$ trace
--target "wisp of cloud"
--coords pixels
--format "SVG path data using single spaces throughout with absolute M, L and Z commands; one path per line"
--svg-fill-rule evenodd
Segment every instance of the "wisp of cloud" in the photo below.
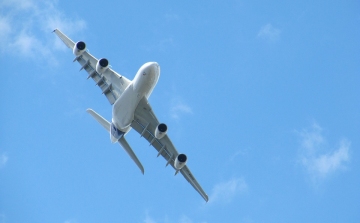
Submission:
M 280 37 L 280 33 L 281 33 L 280 29 L 278 29 L 274 27 L 269 23 L 262 27 L 258 33 L 257 37 L 260 38 L 265 39 L 271 41 L 275 41 L 279 39 Z
M 0 168 L 4 167 L 6 164 L 8 160 L 8 156 L 4 153 L 0 155 Z
M 302 130 L 299 134 L 301 138 L 300 162 L 306 169 L 312 180 L 316 182 L 329 176 L 333 173 L 339 170 L 346 168 L 346 163 L 350 161 L 349 149 L 350 151 L 351 142 L 346 139 L 342 139 L 335 150 L 330 150 L 326 145 L 326 141 L 322 134 L 322 129 L 318 124 L 313 124 L 313 126 L 309 129 Z
M 219 183 L 214 186 L 212 193 L 209 200 L 209 203 L 216 203 L 218 202 L 223 203 L 227 203 L 231 202 L 234 197 L 242 193 L 246 192 L 248 188 L 247 184 L 243 178 L 234 178 L 228 181 Z
M 84 20 L 78 19 L 70 18 L 57 8 L 57 1 L 51 0 L 45 2 L 41 1 L 26 0 L 22 1 L 16 0 L 6 0 L 0 3 L 0 8 L 3 13 L 0 16 L 0 43 L 1 53 L 13 54 L 17 56 L 36 59 L 40 58 L 53 65 L 57 64 L 55 57 L 53 55 L 52 49 L 59 49 L 60 47 L 59 40 L 50 34 L 56 28 L 60 28 L 69 33 L 81 30 L 85 28 L 86 24 Z

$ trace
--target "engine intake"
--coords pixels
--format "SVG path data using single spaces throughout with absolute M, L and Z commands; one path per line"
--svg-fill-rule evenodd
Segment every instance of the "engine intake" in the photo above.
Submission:
M 155 130 L 155 136 L 157 139 L 161 139 L 162 138 L 166 135 L 167 131 L 167 127 L 166 124 L 162 123 L 158 125 Z
M 86 44 L 82 41 L 77 42 L 74 46 L 73 50 L 73 54 L 78 57 L 79 56 L 83 54 L 84 51 L 85 53 L 86 48 Z
M 187 161 L 187 156 L 184 154 L 179 154 L 176 158 L 174 163 L 174 167 L 178 170 L 179 170 L 185 166 Z
M 99 60 L 98 61 L 96 65 L 96 71 L 101 74 L 102 73 L 103 73 L 107 70 L 109 65 L 109 61 L 107 59 L 103 58 Z

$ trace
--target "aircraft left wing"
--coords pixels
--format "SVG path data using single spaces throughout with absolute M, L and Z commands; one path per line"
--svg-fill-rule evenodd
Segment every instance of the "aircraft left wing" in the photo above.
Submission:
M 179 154 L 176 149 L 167 135 L 160 139 L 155 138 L 154 134 L 155 130 L 159 123 L 159 122 L 152 110 L 152 109 L 145 96 L 139 103 L 138 107 L 136 108 L 134 116 L 134 120 L 130 126 L 134 129 L 143 137 L 158 151 L 158 155 L 164 157 L 167 162 L 166 166 L 170 164 L 175 170 L 174 163 L 175 159 Z M 208 199 L 208 196 L 197 181 L 186 164 L 180 171 L 183 176 L 205 200 L 207 203 Z
M 96 64 L 98 63 L 98 59 L 96 58 L 87 51 L 85 51 L 79 56 L 75 57 L 74 62 L 77 61 L 80 63 L 81 67 L 80 71 L 84 69 L 89 75 L 87 79 L 92 78 L 95 82 L 97 86 L 99 86 L 102 92 L 107 98 L 110 104 L 114 104 L 116 100 L 123 92 L 130 83 L 131 81 L 125 77 L 119 74 L 110 68 L 106 69 L 104 73 L 99 74 L 96 70 Z M 76 43 L 73 41 L 59 30 L 56 28 L 53 32 L 64 42 L 67 47 L 73 50 Z

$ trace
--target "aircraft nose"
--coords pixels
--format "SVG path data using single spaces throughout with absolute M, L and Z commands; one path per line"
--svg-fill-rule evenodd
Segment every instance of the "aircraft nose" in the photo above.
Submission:
M 160 68 L 159 67 L 159 64 L 156 62 L 152 62 L 151 61 L 150 66 L 156 69 Z
M 159 72 L 159 64 L 156 62 L 149 62 L 148 65 L 148 67 L 151 71 L 156 73 Z

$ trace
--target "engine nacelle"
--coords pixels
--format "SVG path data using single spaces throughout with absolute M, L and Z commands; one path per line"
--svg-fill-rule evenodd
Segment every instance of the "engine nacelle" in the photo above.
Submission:
M 101 74 L 102 73 L 103 73 L 108 69 L 109 65 L 109 63 L 107 59 L 103 58 L 99 60 L 98 61 L 96 65 L 96 69 L 97 73 Z
M 86 49 L 86 44 L 82 41 L 77 42 L 74 46 L 73 50 L 73 54 L 78 57 L 78 56 L 82 55 L 83 51 L 84 53 Z
M 155 136 L 157 139 L 161 139 L 162 138 L 166 135 L 167 131 L 167 127 L 166 124 L 162 123 L 158 125 L 155 130 Z
M 174 167 L 178 170 L 179 170 L 185 166 L 187 161 L 187 156 L 184 154 L 179 154 L 176 158 L 174 163 Z

